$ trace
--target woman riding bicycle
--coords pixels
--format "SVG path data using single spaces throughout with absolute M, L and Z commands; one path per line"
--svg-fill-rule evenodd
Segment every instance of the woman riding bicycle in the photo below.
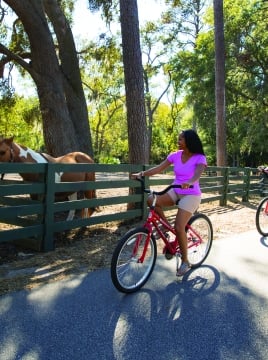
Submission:
M 177 276 L 182 276 L 192 267 L 188 260 L 187 243 L 187 239 L 185 231 L 185 227 L 192 215 L 199 207 L 201 200 L 201 192 L 199 184 L 200 177 L 207 165 L 207 161 L 203 149 L 202 143 L 196 132 L 191 129 L 182 131 L 179 135 L 178 142 L 179 150 L 168 155 L 166 159 L 157 166 L 142 172 L 132 174 L 132 178 L 147 176 L 151 176 L 160 173 L 173 164 L 175 177 L 173 184 L 181 185 L 181 188 L 171 188 L 166 194 L 158 196 L 155 209 L 162 218 L 167 221 L 162 208 L 178 204 L 178 210 L 175 221 L 175 226 L 176 234 L 182 254 L 182 262 L 180 267 L 177 272 Z M 150 206 L 152 202 L 152 197 L 148 197 L 148 205 Z

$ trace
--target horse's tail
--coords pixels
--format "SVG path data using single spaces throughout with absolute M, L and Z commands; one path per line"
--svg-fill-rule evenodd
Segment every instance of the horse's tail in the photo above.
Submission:
M 86 190 L 84 193 L 86 198 L 91 199 L 96 199 L 97 197 L 95 188 L 91 190 Z M 95 182 L 95 172 L 89 172 L 91 173 L 86 173 L 85 180 L 86 181 L 91 181 Z M 96 211 L 97 212 L 101 211 L 99 207 L 94 207 L 88 210 L 91 212 L 92 210 L 92 213 Z
M 94 189 L 90 190 L 86 190 L 85 193 L 86 198 L 90 199 L 98 197 L 96 195 L 96 190 Z M 85 181 L 88 181 L 95 182 L 95 172 L 89 172 L 91 173 L 86 173 L 85 176 Z

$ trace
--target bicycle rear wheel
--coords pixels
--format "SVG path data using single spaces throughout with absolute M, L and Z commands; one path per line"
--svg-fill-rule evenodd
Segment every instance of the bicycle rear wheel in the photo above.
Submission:
M 144 249 L 148 235 L 148 229 L 141 227 L 129 231 L 122 237 L 114 251 L 111 263 L 111 276 L 114 286 L 120 291 L 126 293 L 131 293 L 140 289 L 148 280 L 154 268 L 157 254 L 157 249 L 155 240 L 152 236 L 149 240 L 148 246 L 143 261 L 140 261 L 142 254 L 143 256 Z
M 257 230 L 261 235 L 266 236 L 268 235 L 268 197 L 266 197 L 262 199 L 258 206 L 256 213 L 256 219 L 255 217 L 256 226 Z
M 193 231 L 187 227 L 186 232 L 187 236 L 189 245 L 188 252 L 188 258 L 192 268 L 196 268 L 200 266 L 204 262 L 208 255 L 210 251 L 212 243 L 213 237 L 213 230 L 211 222 L 209 218 L 205 215 L 200 213 L 195 215 L 190 219 L 189 224 L 193 230 Z

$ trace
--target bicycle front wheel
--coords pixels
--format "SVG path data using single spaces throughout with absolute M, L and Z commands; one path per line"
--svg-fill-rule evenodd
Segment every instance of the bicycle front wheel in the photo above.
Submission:
M 122 237 L 114 251 L 111 263 L 111 276 L 114 286 L 120 291 L 126 293 L 131 293 L 140 289 L 148 280 L 154 268 L 157 254 L 157 249 L 155 240 L 152 236 L 148 241 L 148 246 L 146 250 L 145 248 L 148 236 L 148 229 L 141 227 L 129 231 Z
M 268 197 L 264 197 L 266 198 L 262 199 L 258 206 L 256 213 L 256 219 L 255 217 L 256 226 L 257 230 L 261 235 L 266 236 L 268 235 Z
M 208 255 L 210 251 L 212 243 L 213 237 L 213 230 L 211 222 L 209 218 L 205 215 L 200 213 L 193 216 L 188 223 L 190 227 L 186 229 L 186 232 L 188 240 L 188 257 L 192 268 L 196 268 L 200 266 L 204 262 Z

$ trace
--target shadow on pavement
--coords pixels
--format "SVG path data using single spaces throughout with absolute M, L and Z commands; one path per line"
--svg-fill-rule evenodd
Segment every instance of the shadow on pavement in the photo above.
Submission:
M 267 298 L 253 292 L 250 287 L 241 284 L 238 279 L 231 277 L 208 264 L 189 272 L 180 281 L 175 277 L 173 263 L 159 260 L 150 279 L 140 291 L 130 295 L 119 293 L 113 286 L 108 269 L 77 276 L 55 283 L 45 285 L 31 291 L 21 291 L 0 297 L 0 360 L 20 359 L 49 360 L 71 359 L 76 360 L 110 360 L 145 359 L 149 358 L 161 360 L 224 359 L 267 359 L 267 338 L 268 318 L 263 309 L 267 308 Z

